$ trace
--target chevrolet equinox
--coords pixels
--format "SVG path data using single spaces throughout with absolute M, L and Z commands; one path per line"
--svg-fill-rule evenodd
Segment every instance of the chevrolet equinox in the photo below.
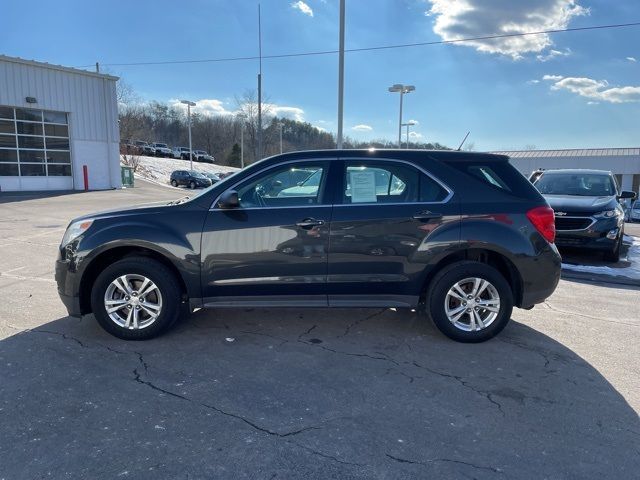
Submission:
M 261 160 L 188 199 L 97 213 L 72 220 L 64 235 L 55 270 L 60 297 L 73 317 L 92 313 L 103 328 L 120 339 L 149 339 L 168 329 L 183 312 L 205 307 L 376 307 L 421 308 L 447 337 L 464 342 L 480 342 L 495 336 L 509 321 L 513 307 L 530 308 L 550 296 L 559 282 L 561 260 L 554 243 L 554 212 L 533 185 L 510 164 L 507 156 L 453 151 L 369 150 L 298 151 Z

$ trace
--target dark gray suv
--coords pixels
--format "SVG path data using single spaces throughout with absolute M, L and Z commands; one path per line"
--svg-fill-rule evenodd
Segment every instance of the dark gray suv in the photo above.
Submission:
M 219 182 L 190 199 L 88 215 L 72 221 L 64 235 L 56 267 L 56 277 L 61 298 L 72 316 L 92 313 L 106 330 L 124 339 L 145 339 L 158 335 L 177 320 L 182 309 L 241 307 L 387 307 L 423 309 L 445 335 L 462 342 L 481 342 L 499 333 L 509 321 L 513 307 L 529 308 L 551 296 L 560 278 L 560 257 L 554 243 L 554 213 L 537 190 L 503 156 L 452 151 L 369 150 L 330 150 L 290 153 L 262 160 Z

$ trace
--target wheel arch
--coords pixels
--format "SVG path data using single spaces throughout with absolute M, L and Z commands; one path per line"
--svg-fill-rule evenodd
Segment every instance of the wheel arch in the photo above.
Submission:
M 522 306 L 523 292 L 523 279 L 517 268 L 510 259 L 500 252 L 487 248 L 470 248 L 451 253 L 439 261 L 433 269 L 429 271 L 423 283 L 421 293 L 421 301 L 424 301 L 426 292 L 431 282 L 438 272 L 449 265 L 461 261 L 475 261 L 489 265 L 495 268 L 500 272 L 509 284 L 513 293 L 514 305 L 518 307 Z
M 80 308 L 81 314 L 87 314 L 92 312 L 91 303 L 91 291 L 96 279 L 101 271 L 109 265 L 119 260 L 130 257 L 140 257 L 153 259 L 164 265 L 174 274 L 177 281 L 180 286 L 183 299 L 188 298 L 188 290 L 185 280 L 176 266 L 171 260 L 161 253 L 149 248 L 141 246 L 118 246 L 103 251 L 90 261 L 83 271 L 80 282 L 79 294 Z

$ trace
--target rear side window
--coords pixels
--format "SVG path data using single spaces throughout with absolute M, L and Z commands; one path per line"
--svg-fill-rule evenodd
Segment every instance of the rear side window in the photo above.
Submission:
M 438 182 L 413 167 L 396 162 L 384 161 L 354 161 L 347 163 L 344 175 L 344 183 L 343 204 L 350 204 L 436 202 L 444 201 L 449 193 Z
M 477 180 L 482 182 L 492 189 L 519 196 L 531 199 L 539 199 L 539 194 L 533 185 L 512 165 L 506 161 L 481 161 L 477 162 L 469 161 L 450 161 L 445 164 L 472 177 Z

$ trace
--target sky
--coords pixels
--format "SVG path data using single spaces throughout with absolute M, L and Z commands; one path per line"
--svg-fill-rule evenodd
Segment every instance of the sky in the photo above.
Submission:
M 456 147 L 469 130 L 469 141 L 478 150 L 629 147 L 640 145 L 640 26 L 360 52 L 345 53 L 344 135 L 361 140 L 397 139 L 399 94 L 388 93 L 388 86 L 399 83 L 415 85 L 416 90 L 405 96 L 403 119 L 416 121 L 411 138 Z M 203 60 L 258 55 L 257 0 L 114 0 L 104 1 L 70 0 L 2 0 L 1 54 L 85 68 L 100 61 L 103 70 L 121 77 L 146 101 L 175 102 L 180 97 L 196 101 L 201 113 L 231 115 L 237 108 L 236 98 L 257 87 L 258 60 L 151 65 L 117 65 L 125 63 Z M 346 49 L 459 39 L 503 33 L 518 33 L 640 21 L 640 1 L 631 0 L 346 0 Z M 337 53 L 263 60 L 263 90 L 275 114 L 305 121 L 335 134 L 337 127 Z M 263 54 L 269 55 L 337 50 L 339 0 L 261 0 Z

